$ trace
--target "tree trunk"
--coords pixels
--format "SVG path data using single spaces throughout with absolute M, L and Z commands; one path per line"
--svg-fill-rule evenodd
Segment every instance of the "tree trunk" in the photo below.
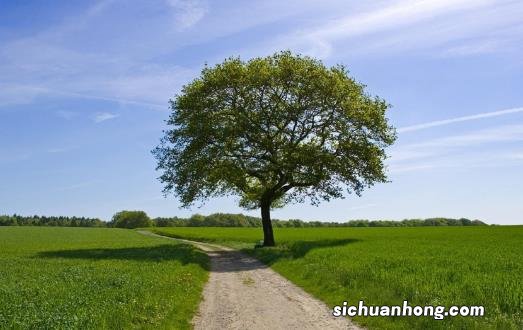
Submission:
M 270 215 L 270 207 L 271 203 L 269 202 L 262 202 L 261 205 L 261 209 L 262 223 L 264 235 L 264 241 L 263 246 L 275 246 L 274 236 L 273 235 L 273 230 Z

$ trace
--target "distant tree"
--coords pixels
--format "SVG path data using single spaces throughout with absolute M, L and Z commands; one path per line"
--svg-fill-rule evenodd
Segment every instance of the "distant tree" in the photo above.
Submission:
M 473 226 L 485 226 L 486 224 L 479 220 L 440 218 L 436 221 L 433 218 L 429 219 L 405 219 L 401 221 L 383 220 L 373 220 L 371 221 L 362 219 L 343 222 L 305 221 L 298 219 L 282 220 L 274 219 L 270 219 L 274 227 L 375 227 L 408 227 L 431 226 L 463 226 L 463 220 Z M 157 227 L 166 227 L 175 226 L 182 227 L 186 226 L 191 227 L 207 226 L 220 227 L 262 227 L 262 223 L 260 218 L 239 214 L 215 213 L 206 216 L 198 214 L 193 215 L 191 218 L 180 218 L 176 217 L 168 218 L 156 218 L 152 220 Z M 0 226 L 2 223 L 2 216 L 0 216 Z
M 275 245 L 270 214 L 271 208 L 280 207 L 290 202 L 303 202 L 308 200 L 313 204 L 334 198 L 342 198 L 344 190 L 358 194 L 365 188 L 387 180 L 384 169 L 385 149 L 395 141 L 395 131 L 388 123 L 385 113 L 389 106 L 383 99 L 369 95 L 363 85 L 350 76 L 343 65 L 327 68 L 321 61 L 287 52 L 281 52 L 265 58 L 256 58 L 246 62 L 236 58 L 230 58 L 212 68 L 206 66 L 199 77 L 184 87 L 171 103 L 172 112 L 162 142 L 153 152 L 157 159 L 165 193 L 175 192 L 184 207 L 211 197 L 231 194 L 240 195 L 240 206 L 251 209 L 260 207 L 264 234 L 264 246 Z
M 147 215 L 144 211 L 128 211 L 124 210 L 117 213 L 113 216 L 111 223 L 113 227 L 124 228 L 128 228 L 130 229 L 144 227 L 149 227 L 153 225 L 152 221 Z
M 21 216 L 15 214 L 11 216 L 4 215 L 0 216 L 0 226 L 57 226 L 72 227 L 76 226 L 89 227 L 105 227 L 106 223 L 99 219 L 95 218 L 85 218 L 57 216 L 40 216 L 36 215 L 32 216 Z
M 159 227 L 173 227 L 182 226 L 186 225 L 186 219 L 178 218 L 179 217 L 175 217 L 171 218 L 158 218 L 152 219 L 153 223 L 154 226 Z
M 1 217 L 0 215 L 0 226 L 14 226 L 18 225 L 16 218 L 14 216 L 12 217 L 6 215 L 2 215 Z
M 205 226 L 205 222 L 206 218 L 202 215 L 198 214 L 193 214 L 189 220 L 190 226 L 198 227 Z

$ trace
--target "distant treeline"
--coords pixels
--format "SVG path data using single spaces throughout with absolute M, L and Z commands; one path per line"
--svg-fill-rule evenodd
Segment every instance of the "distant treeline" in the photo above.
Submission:
M 285 220 L 272 219 L 273 227 L 290 227 L 294 228 L 301 227 L 406 227 L 429 226 L 470 226 L 487 225 L 483 222 L 478 220 L 472 220 L 464 218 L 457 219 L 445 218 L 431 218 L 427 219 L 406 219 L 401 221 L 383 220 L 351 220 L 347 222 L 335 222 L 305 221 L 297 219 Z M 148 225 L 162 227 L 261 227 L 261 218 L 238 214 L 216 213 L 207 216 L 196 214 L 188 218 L 171 217 L 169 218 L 162 217 L 154 218 Z M 0 215 L 0 226 L 54 226 L 77 227 L 119 227 L 134 228 L 137 226 L 119 226 L 113 216 L 113 221 L 109 222 L 105 222 L 97 218 L 54 216 L 21 216 L 16 214 L 11 216 L 7 215 Z M 114 216 L 119 215 L 124 212 L 119 212 Z
M 106 227 L 106 222 L 96 218 L 75 217 L 55 216 L 23 216 L 14 214 L 16 215 L 0 215 L 0 226 L 52 226 L 75 227 Z
M 464 218 L 457 219 L 445 218 L 430 218 L 428 219 L 406 219 L 401 221 L 383 220 L 376 220 L 372 221 L 366 220 L 351 220 L 347 222 L 335 222 L 305 221 L 297 219 L 285 220 L 272 219 L 273 227 L 405 227 L 428 226 L 468 226 L 487 225 L 479 220 L 472 220 Z M 261 227 L 261 218 L 238 214 L 215 213 L 207 216 L 196 214 L 189 218 L 177 218 L 179 217 L 165 218 L 159 217 L 152 220 L 154 226 L 161 227 L 202 227 L 206 226 L 225 227 Z

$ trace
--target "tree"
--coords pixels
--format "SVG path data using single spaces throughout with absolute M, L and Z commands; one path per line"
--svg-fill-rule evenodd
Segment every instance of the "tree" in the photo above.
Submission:
M 148 227 L 152 226 L 153 222 L 147 215 L 144 211 L 124 211 L 119 212 L 114 215 L 111 222 L 113 227 L 126 228 L 133 229 L 135 228 Z
M 386 157 L 384 149 L 395 141 L 395 130 L 388 123 L 385 113 L 389 106 L 383 99 L 365 93 L 365 86 L 355 81 L 343 65 L 328 68 L 319 60 L 285 51 L 263 58 L 255 58 L 246 62 L 238 58 L 230 58 L 213 67 L 205 66 L 200 76 L 185 86 L 170 104 L 172 111 L 167 123 L 169 127 L 159 145 L 153 152 L 158 162 L 157 169 L 161 171 L 160 181 L 164 184 L 164 193 L 172 192 L 178 196 L 183 206 L 188 207 L 196 201 L 222 195 L 234 194 L 240 196 L 240 206 L 247 208 L 260 208 L 264 234 L 264 246 L 275 245 L 270 216 L 271 208 L 280 207 L 290 202 L 303 202 L 309 199 L 312 204 L 333 198 L 343 198 L 343 192 L 360 194 L 363 189 L 376 183 L 386 181 L 383 161 Z

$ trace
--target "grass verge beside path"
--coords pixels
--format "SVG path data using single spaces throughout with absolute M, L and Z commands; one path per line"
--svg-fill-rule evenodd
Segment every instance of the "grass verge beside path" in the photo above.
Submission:
M 353 318 L 358 324 L 374 329 L 446 329 L 450 328 L 501 329 L 523 329 L 523 226 L 500 226 L 496 227 L 430 227 L 398 228 L 275 228 L 275 235 L 278 246 L 274 248 L 253 249 L 254 244 L 262 238 L 261 228 L 212 228 L 206 227 L 176 228 L 154 228 L 154 232 L 168 236 L 217 243 L 241 249 L 257 257 L 282 275 L 331 306 L 347 301 L 352 305 L 363 299 L 367 305 L 400 305 L 405 299 L 412 305 L 440 305 L 448 307 L 454 305 L 484 305 L 486 317 L 448 317 L 443 320 L 435 320 L 429 317 L 372 317 Z
M 207 255 L 191 246 L 159 238 L 145 236 L 131 230 L 100 228 L 7 227 L 6 227 L 0 227 L 0 328 L 46 329 L 53 328 L 82 328 L 99 329 L 146 328 L 183 329 L 190 328 L 190 322 L 199 304 L 203 287 L 208 277 L 209 261 Z

